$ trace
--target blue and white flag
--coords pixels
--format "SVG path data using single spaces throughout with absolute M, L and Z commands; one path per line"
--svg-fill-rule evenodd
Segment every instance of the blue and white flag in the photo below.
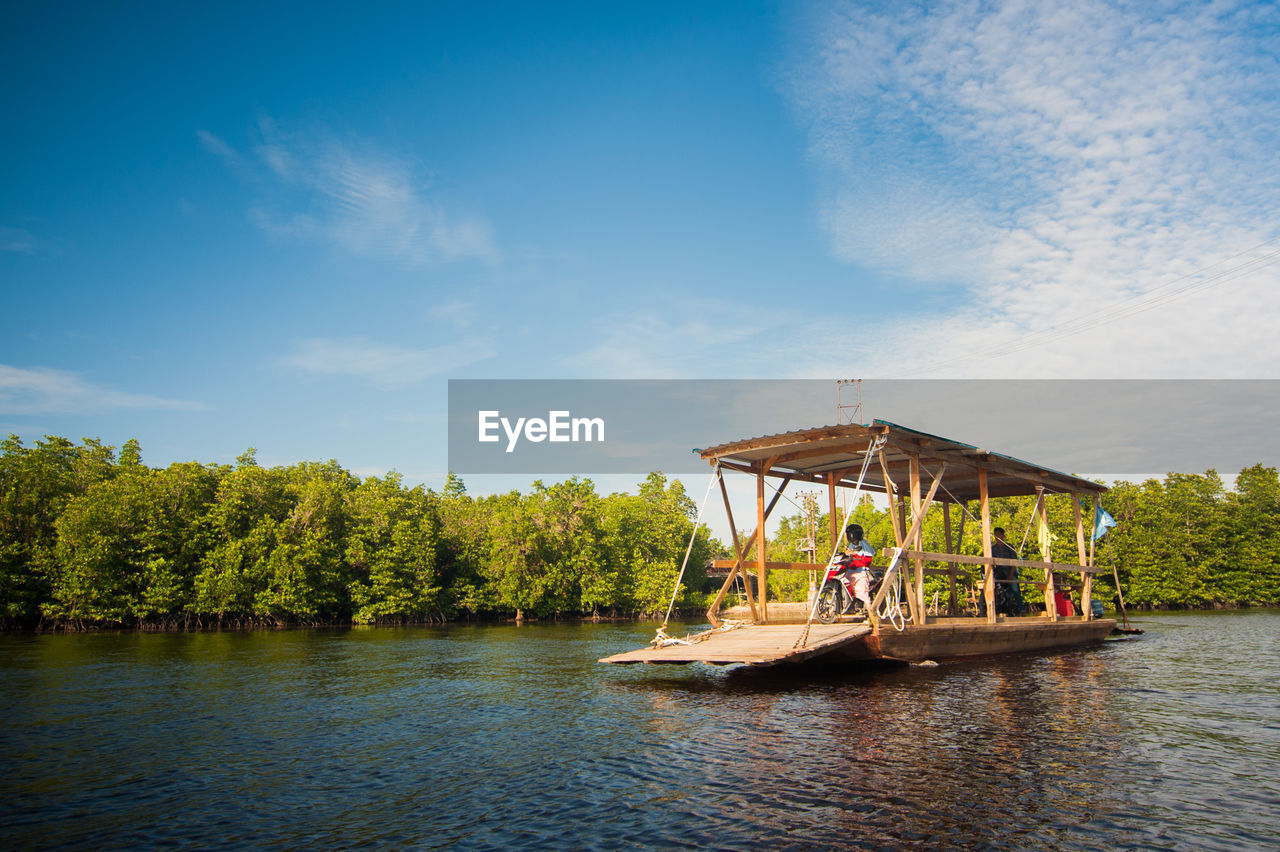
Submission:
M 1098 503 L 1095 509 L 1095 521 L 1092 539 L 1096 541 L 1104 536 L 1108 530 L 1116 525 L 1115 519 Z

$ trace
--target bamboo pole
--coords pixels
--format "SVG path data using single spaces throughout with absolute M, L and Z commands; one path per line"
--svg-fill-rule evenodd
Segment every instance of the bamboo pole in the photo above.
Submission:
M 913 582 L 909 584 L 910 595 L 914 604 L 911 608 L 915 624 L 924 624 L 927 620 L 924 599 L 923 582 L 924 561 L 918 558 L 913 560 L 914 574 Z M 918 453 L 910 453 L 909 458 L 909 486 L 912 516 L 921 515 L 920 462 Z M 912 526 L 916 531 L 914 536 L 906 545 L 912 549 L 922 550 L 922 525 Z
M 1047 505 L 1042 487 L 1039 491 L 1038 504 L 1040 525 L 1044 533 L 1044 539 L 1042 557 L 1044 561 L 1051 562 L 1051 539 L 1048 528 Z M 1046 569 L 1045 573 L 1046 579 L 1045 595 L 1046 599 L 1046 607 L 1051 622 L 1056 622 L 1059 618 L 1057 603 L 1055 593 L 1055 577 L 1052 569 Z
M 756 539 L 757 561 L 757 593 L 759 600 L 759 623 L 768 623 L 767 608 L 767 584 L 765 521 L 766 517 L 765 492 L 765 473 L 770 465 L 767 461 L 759 470 L 757 474 L 757 530 Z
M 983 554 L 988 560 L 992 558 L 992 541 L 990 507 L 986 469 L 978 468 L 979 495 L 982 525 Z M 997 620 L 995 605 L 994 566 L 989 561 L 985 567 L 984 578 L 984 597 L 986 604 L 988 624 L 995 624 Z
M 1118 573 L 1118 568 L 1114 559 L 1114 549 L 1109 549 L 1115 587 L 1124 629 L 1129 631 L 1131 627 L 1128 618 Z M 1091 530 L 1090 565 L 1094 568 L 1094 561 L 1096 538 Z M 1100 498 L 1095 497 L 1094 504 L 1093 524 L 1096 530 Z
M 1093 528 L 1096 527 L 1097 519 L 1097 506 L 1098 500 L 1095 496 L 1093 510 L 1093 523 L 1091 523 L 1089 556 L 1088 563 L 1090 568 L 1095 568 L 1095 556 L 1096 538 L 1093 534 Z
M 951 562 L 948 570 L 949 592 L 949 602 L 948 613 L 953 616 L 957 615 L 959 610 L 957 589 L 958 575 L 956 564 Z M 945 548 L 948 553 L 953 553 L 953 541 L 951 523 L 951 502 L 943 502 L 943 519 Z
M 838 528 L 836 490 L 836 473 L 834 471 L 827 473 L 829 504 L 830 548 L 830 552 L 834 552 L 837 546 L 840 533 Z
M 1076 530 L 1078 561 L 1082 569 L 1087 567 L 1084 540 L 1083 516 L 1081 510 L 1081 494 L 1072 492 L 1073 510 L 1073 518 Z M 1082 618 L 1086 621 L 1093 621 L 1092 610 L 1092 574 L 1085 570 L 1081 570 L 1081 577 L 1082 588 L 1081 595 Z

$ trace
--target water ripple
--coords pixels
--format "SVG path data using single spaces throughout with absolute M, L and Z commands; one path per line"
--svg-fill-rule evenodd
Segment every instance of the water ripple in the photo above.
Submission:
M 0 684 L 8 723 L 0 731 L 0 843 L 6 848 L 304 848 L 335 847 L 509 849 L 754 848 L 1233 849 L 1280 844 L 1280 782 L 1266 769 L 1280 758 L 1280 688 L 1274 680 L 1280 612 L 1171 615 L 1147 618 L 1143 638 L 1070 653 L 867 673 L 791 673 L 709 667 L 604 667 L 596 658 L 646 642 L 653 628 L 643 625 L 544 625 L 177 635 L 5 636 Z

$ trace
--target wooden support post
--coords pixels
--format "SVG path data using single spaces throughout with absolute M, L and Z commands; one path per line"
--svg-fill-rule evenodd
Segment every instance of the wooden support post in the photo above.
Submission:
M 827 474 L 829 498 L 830 551 L 834 552 L 837 547 L 840 534 L 839 525 L 840 521 L 837 517 L 836 484 L 836 475 L 834 471 Z
M 738 571 L 738 565 L 735 564 L 713 600 L 706 613 L 708 620 L 714 628 L 718 628 L 721 623 L 717 614 L 720 606 Z
M 989 561 L 992 557 L 992 537 L 989 496 L 987 475 L 985 469 L 978 468 L 978 477 L 982 532 L 983 556 Z M 987 615 L 986 619 L 988 624 L 995 624 L 997 620 L 995 603 L 994 566 L 989 562 L 985 565 L 984 580 L 984 597 L 986 604 Z
M 1082 496 L 1078 493 L 1072 493 L 1073 509 L 1073 516 L 1076 529 L 1076 535 L 1078 555 L 1078 562 L 1082 568 L 1087 568 L 1085 549 L 1083 520 L 1080 503 Z M 1092 611 L 1092 574 L 1086 571 L 1082 571 L 1081 614 L 1085 621 L 1093 620 Z
M 954 562 L 948 564 L 949 598 L 948 613 L 953 616 L 958 615 L 959 609 L 957 588 L 958 582 L 957 566 Z M 953 553 L 953 541 L 951 525 L 951 503 L 946 501 L 943 505 L 944 512 L 943 516 L 945 547 L 947 553 Z
M 924 561 L 916 557 L 913 561 L 914 573 L 914 581 L 909 585 L 916 604 L 912 609 L 917 624 L 927 623 L 923 584 L 924 574 Z M 909 480 L 912 517 L 919 516 L 922 512 L 921 500 L 919 455 L 913 452 L 909 457 Z M 922 542 L 923 525 L 916 525 L 916 535 L 906 546 L 919 551 L 924 550 Z
M 966 528 L 966 519 L 969 514 L 968 505 L 968 501 L 964 501 L 957 504 L 960 510 L 959 517 L 959 521 L 955 544 L 954 553 L 959 554 L 963 553 L 964 549 L 964 539 Z M 958 573 L 958 565 L 952 562 L 952 570 Z M 966 603 L 968 599 L 968 595 L 966 593 Z
M 783 495 L 783 490 L 786 486 L 793 478 L 793 474 L 787 474 L 783 479 L 773 497 L 770 501 L 765 511 L 765 518 L 768 518 Z M 745 539 L 744 549 L 742 555 L 744 560 L 748 557 L 759 533 L 759 527 Z
M 905 530 L 908 526 L 908 521 L 907 494 L 903 493 L 898 495 L 897 504 L 897 512 L 899 520 L 898 529 Z M 905 549 L 911 548 L 911 543 L 905 534 L 899 545 Z
M 744 570 L 743 561 L 746 554 L 742 551 L 731 507 L 723 477 L 719 477 L 719 483 L 731 532 L 734 549 L 735 565 L 712 606 L 709 613 L 717 608 L 738 572 Z M 748 577 L 744 576 L 743 581 L 748 603 L 754 620 L 758 620 L 758 613 L 754 602 L 754 598 Z M 717 623 L 713 618 L 712 623 Z
M 769 466 L 767 463 L 760 467 L 757 473 L 757 531 L 756 535 L 757 567 L 757 594 L 759 601 L 759 623 L 768 623 L 767 608 L 767 581 L 765 524 L 766 518 L 765 489 L 765 476 Z
M 879 458 L 884 480 L 888 505 L 888 510 L 895 539 L 895 546 L 905 549 L 901 520 L 897 510 L 897 499 L 895 487 L 888 470 L 883 449 L 880 450 Z
M 878 627 L 880 623 L 878 612 L 892 580 L 892 572 L 886 572 L 881 588 L 873 600 L 868 615 L 872 624 Z M 944 462 L 934 478 L 927 496 L 923 501 L 926 506 L 931 503 L 941 482 L 948 465 Z M 906 538 L 909 539 L 913 538 L 923 522 L 923 512 L 914 518 L 912 527 Z M 901 570 L 899 566 L 893 570 Z
M 1050 550 L 1050 537 L 1048 529 L 1047 504 L 1041 488 L 1038 501 L 1040 526 L 1044 534 L 1044 539 L 1042 557 L 1043 561 L 1052 562 Z M 1052 569 L 1046 569 L 1046 586 L 1045 590 L 1046 608 L 1051 622 L 1056 622 L 1059 618 L 1055 592 L 1054 574 Z
M 783 477 L 777 488 L 766 509 L 765 514 L 766 520 L 771 514 L 773 509 L 782 497 L 785 488 L 794 477 L 794 473 L 790 473 Z

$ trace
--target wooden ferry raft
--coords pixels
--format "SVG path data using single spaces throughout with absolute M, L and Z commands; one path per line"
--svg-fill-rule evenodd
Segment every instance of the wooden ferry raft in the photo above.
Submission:
M 823 427 L 734 442 L 700 451 L 714 467 L 733 538 L 734 558 L 713 563 L 729 573 L 707 616 L 713 628 L 721 627 L 721 602 L 736 579 L 742 575 L 750 623 L 733 630 L 711 630 L 687 644 L 669 643 L 603 658 L 606 663 L 737 663 L 769 665 L 815 661 L 917 661 L 954 659 L 1068 647 L 1102 641 L 1116 625 L 1113 619 L 1094 619 L 1091 614 L 1092 580 L 1096 571 L 1091 547 L 1086 555 L 1082 503 L 1106 492 L 1100 484 L 963 443 L 878 420 L 871 424 Z M 852 506 L 863 491 L 884 495 L 892 508 L 894 545 L 880 551 L 893 557 L 866 624 L 807 624 L 812 617 L 797 618 L 794 605 L 767 602 L 767 572 L 774 570 L 822 570 L 821 564 L 766 561 L 763 529 L 786 486 L 793 481 L 826 485 L 828 493 L 831 552 L 835 552 L 844 529 L 836 509 L 836 488 L 854 489 Z M 991 496 L 1036 496 L 1036 519 L 1047 529 L 1046 493 L 1072 493 L 1078 564 L 1056 563 L 1046 551 L 1042 560 L 992 558 Z M 1052 605 L 1044 615 L 1017 618 L 996 615 L 994 568 L 1007 565 L 1021 569 L 1017 582 L 1042 588 L 1048 601 L 1054 600 L 1056 573 L 1078 575 L 1083 616 L 1061 617 Z M 743 541 L 739 538 L 723 477 L 724 470 L 746 473 L 756 480 L 756 530 Z M 986 606 L 985 617 L 962 616 L 958 591 L 963 571 L 977 570 Z M 943 505 L 944 551 L 925 551 L 922 536 L 923 518 L 933 502 Z M 946 616 L 928 616 L 924 590 L 925 575 L 947 576 L 949 592 Z M 983 556 L 961 555 L 968 506 L 977 502 Z M 900 577 L 903 590 L 902 619 L 885 617 L 891 610 L 884 597 Z M 766 476 L 782 480 L 766 505 Z M 952 522 L 952 505 L 962 507 L 954 532 Z
M 1003 618 L 993 627 L 972 618 L 940 618 L 922 626 L 908 624 L 899 631 L 888 625 L 878 629 L 866 624 L 810 624 L 806 643 L 799 644 L 804 636 L 804 624 L 747 625 L 724 633 L 713 629 L 700 641 L 634 650 L 601 659 L 604 663 L 630 664 L 634 663 L 679 664 L 698 662 L 723 665 L 736 663 L 757 666 L 810 663 L 912 663 L 956 660 L 1011 653 L 1049 650 L 1103 641 L 1117 623 L 1112 618 L 1087 621 L 1080 617 L 1065 618 L 1053 623 L 1043 617 Z

